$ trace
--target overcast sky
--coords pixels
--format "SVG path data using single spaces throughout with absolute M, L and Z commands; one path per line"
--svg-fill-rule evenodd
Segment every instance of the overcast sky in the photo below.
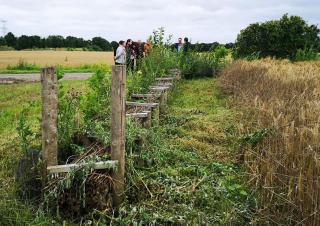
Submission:
M 24 34 L 46 36 L 52 34 L 79 36 L 88 39 L 98 35 L 110 40 L 115 40 L 131 38 L 145 40 L 154 29 L 163 26 L 168 34 L 173 34 L 174 39 L 186 36 L 191 38 L 192 42 L 210 42 L 217 41 L 223 43 L 234 41 L 239 31 L 251 23 L 280 18 L 285 13 L 301 16 L 310 23 L 320 25 L 320 0 L 203 0 L 124 0 L 120 1 L 110 0 L 0 0 L 0 19 L 7 20 L 7 30 L 17 35 Z

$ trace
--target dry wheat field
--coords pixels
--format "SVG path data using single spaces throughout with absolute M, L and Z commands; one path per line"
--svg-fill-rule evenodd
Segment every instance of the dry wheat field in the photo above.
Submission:
M 249 180 L 257 190 L 261 204 L 259 213 L 262 224 L 281 225 L 319 225 L 320 219 L 320 186 L 319 182 L 320 170 L 320 61 L 293 63 L 286 60 L 281 61 L 269 59 L 250 62 L 244 61 L 237 61 L 227 67 L 220 77 L 220 85 L 226 91 L 233 94 L 236 104 L 244 113 L 239 115 L 237 129 L 240 134 L 245 134 L 238 140 L 243 154 L 239 158 L 245 165 L 249 176 Z
M 62 51 L 46 50 L 41 51 L 0 51 L 0 69 L 6 69 L 8 65 L 14 65 L 18 63 L 20 59 L 31 64 L 35 64 L 42 67 L 44 66 L 51 65 L 76 66 L 79 66 L 85 64 L 91 64 L 104 63 L 109 65 L 113 64 L 113 52 L 104 52 L 82 51 Z

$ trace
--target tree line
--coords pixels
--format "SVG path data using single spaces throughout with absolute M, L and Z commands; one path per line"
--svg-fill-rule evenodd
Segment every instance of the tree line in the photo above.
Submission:
M 35 35 L 30 36 L 24 35 L 19 36 L 21 37 L 16 37 L 13 33 L 9 32 L 4 37 L 0 37 L 0 46 L 8 46 L 13 48 L 17 50 L 29 49 L 56 48 L 82 48 L 86 50 L 97 51 L 111 51 L 117 47 L 118 43 L 114 41 L 109 42 L 109 41 L 101 37 L 95 37 L 90 40 L 86 40 L 82 38 L 71 36 L 64 37 L 59 35 L 51 35 L 45 38 Z
M 71 36 L 64 37 L 60 35 L 51 35 L 45 38 L 35 35 L 29 36 L 25 35 L 21 35 L 20 37 L 15 36 L 12 32 L 8 32 L 4 37 L 0 37 L 0 46 L 8 46 L 13 48 L 17 50 L 30 49 L 58 48 L 81 48 L 85 50 L 92 51 L 113 51 L 117 48 L 118 44 L 116 41 L 109 41 L 101 37 L 95 37 L 90 40 L 86 40 L 82 38 Z M 217 42 L 212 43 L 199 43 L 191 44 L 190 47 L 192 49 L 199 52 L 204 52 L 212 50 L 221 44 Z M 225 48 L 232 48 L 234 43 L 225 44 Z

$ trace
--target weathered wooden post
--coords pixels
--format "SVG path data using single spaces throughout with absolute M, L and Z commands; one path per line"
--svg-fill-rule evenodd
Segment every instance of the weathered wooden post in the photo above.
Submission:
M 113 173 L 113 180 L 114 178 L 113 187 L 113 204 L 114 208 L 118 209 L 120 205 L 123 202 L 124 188 L 125 158 L 125 121 L 126 117 L 125 106 L 125 95 L 126 73 L 126 66 L 112 66 L 112 103 L 111 126 L 111 160 L 118 160 L 118 168 Z
M 57 78 L 54 67 L 48 67 L 41 70 L 41 84 L 42 90 L 41 88 L 42 110 L 42 125 L 41 123 L 42 130 L 42 152 L 44 163 L 44 167 L 45 167 L 44 171 L 46 171 L 47 166 L 54 166 L 58 164 L 57 155 L 58 150 L 57 133 L 58 104 L 58 91 Z

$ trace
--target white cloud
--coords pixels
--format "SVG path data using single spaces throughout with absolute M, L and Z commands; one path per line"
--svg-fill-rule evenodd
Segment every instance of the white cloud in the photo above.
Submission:
M 320 2 L 315 0 L 286 0 L 282 1 L 276 0 L 267 0 L 263 1 L 253 0 L 227 0 L 223 1 L 213 0 L 209 1 L 199 0 L 142 0 L 138 1 L 130 0 L 117 1 L 111 0 L 49 0 L 45 1 L 37 0 L 0 0 L 0 19 L 8 20 L 7 26 L 9 30 L 18 35 L 25 34 L 34 34 L 45 36 L 52 34 L 71 35 L 89 38 L 96 36 L 102 36 L 109 40 L 116 40 L 129 38 L 138 39 L 146 39 L 153 29 L 162 26 L 166 28 L 167 32 L 173 34 L 174 38 L 188 36 L 194 41 L 210 42 L 214 41 L 225 42 L 234 41 L 241 28 L 245 28 L 248 24 L 278 18 L 285 13 L 300 15 L 308 21 L 316 24 L 320 22 Z

